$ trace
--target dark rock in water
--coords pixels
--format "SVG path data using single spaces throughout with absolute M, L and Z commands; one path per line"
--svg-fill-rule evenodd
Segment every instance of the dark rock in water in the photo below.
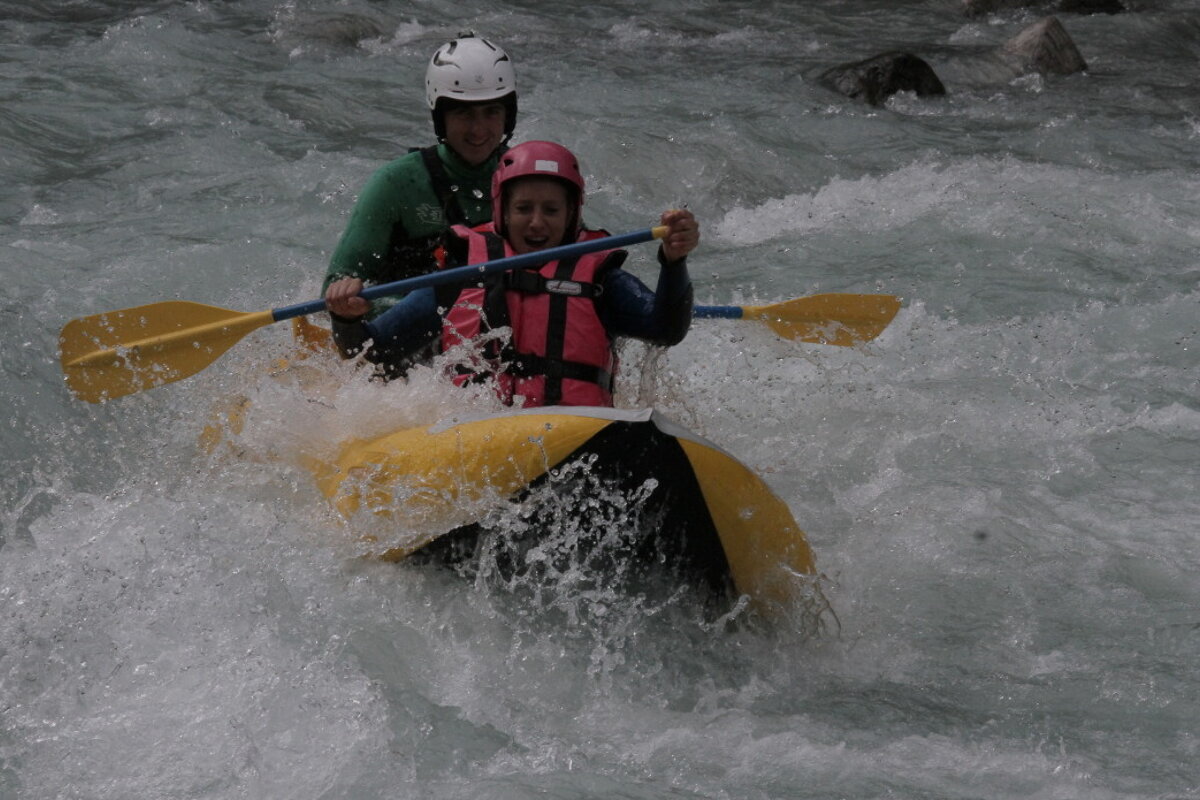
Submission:
M 976 48 L 963 48 L 951 58 L 944 58 L 939 64 L 939 70 L 947 84 L 953 87 L 980 89 L 986 87 L 1003 85 L 1030 73 L 1065 75 L 1086 70 L 1087 64 L 1069 35 L 1056 18 L 1048 17 L 1028 26 L 1006 42 L 983 50 Z
M 1065 75 L 1086 71 L 1087 64 L 1071 37 L 1056 17 L 1046 17 L 1026 27 L 1005 43 L 982 52 L 957 54 L 938 63 L 951 84 L 997 85 L 1031 73 Z M 946 94 L 946 86 L 926 61 L 909 52 L 889 51 L 862 61 L 840 65 L 827 70 L 817 77 L 818 83 L 841 94 L 877 106 L 898 91 L 911 91 L 922 97 Z
M 889 97 L 899 91 L 913 91 L 919 96 L 945 95 L 946 91 L 944 85 L 930 66 L 920 58 L 907 52 L 887 52 L 862 61 L 834 67 L 821 74 L 818 79 L 820 83 L 848 97 L 864 100 L 871 105 L 880 105 Z
M 1042 74 L 1070 74 L 1087 70 L 1087 64 L 1067 32 L 1055 17 L 1048 17 L 1026 28 L 1002 46 L 1002 55 L 1011 60 L 1024 71 L 1035 71 Z
M 1052 3 L 1045 0 L 963 0 L 964 14 L 972 17 L 1007 10 L 1038 7 L 1061 13 L 1092 14 L 1102 13 L 1111 14 L 1121 13 L 1127 10 L 1120 0 L 1058 0 Z
M 305 49 L 348 48 L 358 47 L 364 41 L 383 38 L 393 26 L 379 19 L 356 13 L 324 12 L 300 12 L 292 9 L 286 13 L 282 13 L 273 21 L 270 31 L 271 39 L 279 46 L 290 51 L 297 48 Z
M 304 20 L 298 23 L 296 33 L 306 38 L 341 46 L 354 46 L 365 40 L 380 38 L 385 35 L 385 29 L 378 21 L 362 15 L 346 13 L 331 13 Z
M 963 11 L 969 17 L 981 16 L 1000 11 L 1028 7 L 1036 4 L 1039 0 L 963 0 Z
M 1058 11 L 1062 13 L 1093 14 L 1103 13 L 1108 14 L 1115 14 L 1127 11 L 1126 7 L 1118 0 L 1062 0 L 1058 7 Z

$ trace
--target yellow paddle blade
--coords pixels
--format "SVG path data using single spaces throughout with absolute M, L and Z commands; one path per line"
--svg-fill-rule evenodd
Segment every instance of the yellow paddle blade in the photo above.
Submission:
M 95 403 L 145 390 L 192 375 L 212 362 L 248 333 L 274 321 L 272 311 L 240 312 L 184 301 L 167 301 L 75 319 L 64 325 L 59 338 L 60 360 L 68 386 L 79 399 Z
M 743 318 L 758 320 L 767 323 L 775 333 L 782 337 L 806 342 L 840 346 L 850 346 L 875 339 L 888 325 L 901 307 L 900 298 L 890 295 L 848 294 L 831 293 L 808 296 L 770 305 L 743 307 Z
M 335 347 L 330 329 L 313 324 L 306 316 L 292 317 L 292 331 L 294 340 L 310 352 L 319 352 Z

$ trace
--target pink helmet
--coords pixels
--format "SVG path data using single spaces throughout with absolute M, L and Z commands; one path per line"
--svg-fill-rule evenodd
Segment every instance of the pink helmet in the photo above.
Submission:
M 501 155 L 492 179 L 493 220 L 496 230 L 503 234 L 503 187 L 506 182 L 522 177 L 541 176 L 561 179 L 574 187 L 578 198 L 574 213 L 576 230 L 581 224 L 581 207 L 584 201 L 585 183 L 576 158 L 568 149 L 559 144 L 546 141 L 529 141 L 512 147 Z

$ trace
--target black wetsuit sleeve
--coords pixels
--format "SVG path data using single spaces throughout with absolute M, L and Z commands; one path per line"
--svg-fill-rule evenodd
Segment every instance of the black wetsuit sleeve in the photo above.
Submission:
M 656 345 L 671 346 L 681 342 L 690 328 L 693 302 L 693 290 L 685 259 L 670 263 L 665 262 L 660 248 L 659 259 L 661 266 L 658 283 L 654 292 L 633 274 L 619 268 L 611 270 L 604 279 L 604 290 L 599 303 L 599 314 L 611 337 L 624 336 L 641 339 Z
M 362 318 L 347 318 L 336 315 L 330 312 L 332 337 L 340 355 L 344 358 L 352 358 L 361 352 L 368 338 Z
M 435 294 L 432 288 L 422 288 L 412 292 L 375 319 L 367 321 L 362 318 L 353 320 L 331 315 L 333 339 L 341 355 L 345 358 L 355 357 L 370 343 L 366 356 L 368 361 L 389 367 L 391 373 L 401 374 L 420 353 L 436 339 L 441 330 L 441 319 L 437 309 Z
M 378 317 L 361 325 L 367 337 L 373 340 L 372 349 L 375 353 L 373 360 L 386 360 L 390 358 L 407 359 L 433 342 L 441 332 L 442 322 L 438 310 L 435 292 L 431 286 L 412 291 L 400 301 Z

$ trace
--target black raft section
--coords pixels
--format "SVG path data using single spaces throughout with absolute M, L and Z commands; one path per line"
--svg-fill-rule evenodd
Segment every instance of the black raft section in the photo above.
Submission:
M 511 501 L 521 506 L 519 515 L 502 515 L 507 521 L 519 516 L 521 524 L 504 526 L 488 520 L 452 530 L 409 556 L 407 562 L 445 565 L 473 575 L 487 560 L 505 581 L 530 576 L 531 572 L 569 568 L 572 563 L 593 571 L 595 582 L 628 581 L 634 590 L 649 583 L 682 583 L 716 597 L 729 597 L 734 591 L 729 565 L 690 460 L 674 436 L 662 432 L 653 421 L 612 421 L 547 473 L 531 483 Z M 528 557 L 532 549 L 541 547 L 535 558 Z

